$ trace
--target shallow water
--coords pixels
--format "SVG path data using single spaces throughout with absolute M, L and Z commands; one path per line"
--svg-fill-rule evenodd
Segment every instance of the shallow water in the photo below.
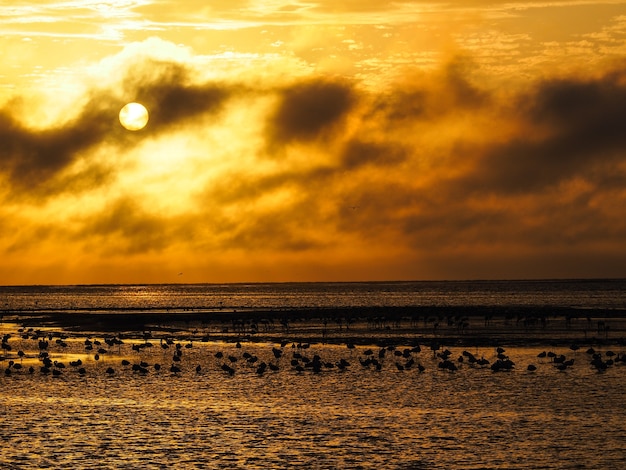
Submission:
M 492 469 L 622 469 L 626 456 L 626 411 L 622 397 L 626 376 L 626 363 L 619 362 L 600 373 L 591 366 L 587 347 L 592 344 L 607 361 L 609 349 L 624 356 L 623 321 L 617 314 L 626 307 L 626 280 L 578 281 L 514 281 L 126 286 L 52 286 L 0 287 L 4 323 L 0 322 L 0 335 L 11 334 L 5 343 L 11 348 L 0 353 L 0 468 L 241 468 Z M 147 348 L 140 332 L 128 332 L 122 345 L 107 346 L 102 332 L 61 331 L 58 327 L 42 328 L 49 340 L 47 351 L 59 375 L 41 373 L 42 359 L 32 331 L 25 340 L 14 321 L 21 315 L 49 309 L 66 314 L 74 311 L 133 312 L 161 309 L 192 310 L 203 309 L 335 307 L 400 306 L 451 306 L 510 306 L 520 305 L 611 309 L 610 330 L 600 330 L 600 320 L 550 318 L 547 326 L 524 328 L 500 315 L 489 326 L 484 318 L 469 318 L 470 330 L 462 333 L 442 320 L 437 336 L 425 317 L 417 325 L 407 320 L 400 325 L 331 325 L 324 339 L 341 344 L 284 344 L 245 341 L 238 331 L 223 334 L 222 325 L 176 324 L 177 336 L 166 350 L 161 345 L 170 330 L 156 329 Z M 391 343 L 401 337 L 412 344 L 397 344 L 397 353 L 442 336 L 472 337 L 475 330 L 499 339 L 516 368 L 508 373 L 458 362 L 462 347 L 447 346 L 458 369 L 454 373 L 437 368 L 441 360 L 427 347 L 398 356 L 388 347 L 379 369 L 363 365 L 369 348 L 376 359 L 382 349 L 366 341 Z M 287 334 L 277 323 L 263 338 L 320 338 L 321 319 L 294 323 Z M 560 372 L 549 358 L 536 357 L 545 349 L 574 360 L 574 365 Z M 494 347 L 472 347 L 468 351 L 493 363 L 496 359 Z M 297 354 L 311 361 L 317 354 L 324 365 L 318 374 L 301 359 L 292 365 Z M 587 342 L 576 352 L 565 346 L 528 346 L 552 344 L 564 345 L 575 338 Z M 85 347 L 85 335 L 102 343 L 89 352 Z M 144 372 L 135 371 L 121 362 L 146 363 Z M 260 374 L 256 370 L 261 362 L 279 367 Z M 181 361 L 174 361 L 175 344 L 180 344 Z M 411 360 L 416 364 L 402 371 L 397 366 Z M 69 362 L 81 359 L 84 374 Z M 274 357 L 272 347 L 284 351 L 280 360 Z M 351 364 L 341 371 L 338 366 L 342 358 Z M 95 353 L 100 346 L 106 349 L 96 361 Z M 357 344 L 352 350 L 344 342 L 354 339 Z M 232 376 L 221 367 L 225 364 L 233 368 Z M 535 373 L 526 370 L 530 363 L 537 365 Z M 171 373 L 170 366 L 177 365 L 182 371 Z
M 626 408 L 621 397 L 626 375 L 626 365 L 619 363 L 598 374 L 589 364 L 589 356 L 582 350 L 557 349 L 553 352 L 575 359 L 574 366 L 559 372 L 550 360 L 536 358 L 541 349 L 526 347 L 507 348 L 506 353 L 516 364 L 514 371 L 494 373 L 489 367 L 479 368 L 462 363 L 455 373 L 438 369 L 439 359 L 427 348 L 409 355 L 426 370 L 411 369 L 399 371 L 395 364 L 407 361 L 387 349 L 380 372 L 360 364 L 369 348 L 377 358 L 380 347 L 311 344 L 307 349 L 285 345 L 283 356 L 277 360 L 271 350 L 278 344 L 252 343 L 195 342 L 187 349 L 188 340 L 178 339 L 182 353 L 179 373 L 170 373 L 175 344 L 164 350 L 157 339 L 150 341 L 154 346 L 136 351 L 131 347 L 144 341 L 127 339 L 122 345 L 110 347 L 96 362 L 93 351 L 84 351 L 84 338 L 67 338 L 65 348 L 52 340 L 49 350 L 50 358 L 66 364 L 59 377 L 41 373 L 36 342 L 13 337 L 7 342 L 14 346 L 1 365 L 4 370 L 10 358 L 24 367 L 0 376 L 1 436 L 0 460 L 4 468 L 268 468 L 306 467 L 311 468 L 468 469 L 491 468 L 530 469 L 621 469 L 626 458 Z M 336 367 L 298 372 L 290 363 L 295 354 L 333 364 L 343 358 L 351 364 L 343 372 Z M 143 375 L 120 363 L 123 359 L 150 364 Z M 471 353 L 494 362 L 496 352 L 491 348 L 472 348 Z M 278 364 L 280 370 L 257 374 L 259 362 Z M 86 370 L 83 377 L 68 363 L 80 357 Z M 220 367 L 227 361 L 235 371 L 232 377 Z M 460 348 L 449 348 L 454 361 L 463 353 Z M 259 358 L 254 364 L 247 362 L 244 353 Z M 537 364 L 537 372 L 527 372 L 526 365 Z M 27 353 L 20 361 L 15 352 L 20 349 Z M 155 362 L 164 365 L 160 371 L 153 370 Z M 31 364 L 37 369 L 31 375 L 27 369 Z M 116 369 L 112 375 L 106 373 L 107 366 Z

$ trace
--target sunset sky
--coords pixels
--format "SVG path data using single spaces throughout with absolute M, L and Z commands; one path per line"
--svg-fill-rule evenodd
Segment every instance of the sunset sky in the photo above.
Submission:
M 472 0 L 384 1 L 374 0 L 246 1 L 169 0 L 63 1 L 32 0 L 0 4 L 0 284 L 49 284 L 538 278 L 626 276 L 626 0 L 520 1 Z M 136 100 L 150 111 L 146 128 L 128 131 L 117 120 L 121 107 Z

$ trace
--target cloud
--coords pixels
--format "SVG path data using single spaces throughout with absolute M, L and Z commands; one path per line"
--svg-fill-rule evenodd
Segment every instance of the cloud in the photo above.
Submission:
M 315 79 L 297 83 L 279 90 L 279 103 L 275 110 L 268 120 L 268 140 L 274 144 L 288 144 L 294 142 L 311 142 L 317 139 L 330 137 L 357 102 L 357 95 L 354 89 L 348 82 L 332 81 L 324 79 Z
M 300 199 L 323 205 L 327 199 L 335 199 L 336 211 L 326 212 L 319 225 L 330 233 L 352 234 L 362 240 L 406 244 L 416 251 L 475 250 L 531 250 L 535 253 L 569 249 L 573 251 L 619 245 L 626 234 L 626 225 L 619 214 L 626 203 L 623 193 L 626 182 L 626 127 L 626 81 L 621 67 L 606 70 L 594 77 L 575 77 L 539 80 L 523 91 L 499 93 L 482 89 L 472 84 L 463 68 L 453 64 L 434 74 L 435 79 L 404 81 L 378 95 L 360 97 L 361 107 L 346 109 L 351 119 L 364 119 L 353 134 L 333 134 L 342 143 L 332 164 L 320 165 L 317 170 L 299 174 L 283 172 L 284 179 L 273 178 L 273 182 L 292 186 Z M 430 139 L 439 133 L 447 137 L 434 143 Z M 327 148 L 321 141 L 310 139 L 310 143 Z M 360 109 L 365 102 L 370 103 L 370 109 Z
M 462 55 L 455 55 L 440 69 L 430 73 L 409 72 L 401 79 L 394 83 L 392 87 L 382 91 L 374 96 L 369 118 L 381 120 L 390 128 L 417 121 L 430 121 L 443 118 L 453 114 L 478 110 L 488 106 L 491 95 L 489 91 L 482 89 L 473 83 L 476 66 L 469 57 Z
M 83 218 L 80 229 L 72 236 L 77 240 L 91 240 L 91 250 L 105 254 L 122 253 L 130 255 L 158 251 L 167 247 L 172 241 L 172 229 L 167 217 L 154 215 L 149 212 L 137 202 L 127 197 L 122 197 L 112 202 L 103 210 L 95 214 Z
M 607 128 L 617 114 L 603 111 L 610 105 L 610 96 L 619 96 L 621 87 L 616 79 L 580 80 L 558 83 L 557 89 L 607 87 L 605 100 L 592 99 L 598 108 L 587 117 L 560 111 L 547 89 L 556 83 L 539 82 L 531 89 L 516 96 L 516 110 L 505 99 L 471 84 L 457 61 L 435 74 L 436 80 L 412 80 L 409 88 L 405 82 L 381 95 L 366 98 L 359 95 L 360 103 L 371 103 L 371 108 L 365 111 L 352 105 L 334 108 L 342 110 L 329 119 L 312 119 L 314 132 L 303 134 L 297 124 L 309 102 L 322 102 L 330 95 L 325 87 L 305 85 L 305 100 L 284 98 L 268 116 L 276 132 L 272 137 L 281 142 L 298 141 L 336 153 L 335 159 L 325 159 L 307 169 L 290 167 L 286 162 L 269 175 L 248 174 L 223 181 L 223 186 L 213 186 L 206 198 L 231 204 L 256 201 L 269 194 L 287 191 L 297 195 L 271 213 L 248 211 L 244 218 L 246 222 L 237 225 L 236 243 L 278 247 L 284 241 L 284 248 L 298 245 L 293 241 L 299 236 L 304 247 L 311 232 L 296 231 L 303 220 L 318 220 L 320 230 L 350 234 L 372 240 L 402 239 L 416 250 L 500 243 L 528 243 L 540 246 L 550 240 L 554 243 L 564 239 L 548 221 L 551 210 L 563 215 L 562 226 L 573 229 L 567 237 L 575 244 L 585 239 L 599 240 L 613 214 L 600 213 L 590 205 L 589 198 L 576 189 L 562 201 L 555 196 L 566 184 L 579 178 L 593 181 L 587 192 L 600 194 L 610 189 L 598 183 L 617 176 L 615 169 L 608 171 L 592 156 L 622 141 L 619 133 L 592 132 L 590 128 L 605 119 Z M 497 135 L 498 126 L 484 128 L 478 125 L 468 128 L 479 134 L 463 133 L 452 135 L 452 141 L 443 150 L 422 139 L 418 131 L 444 132 L 457 121 L 475 120 L 481 123 L 492 118 L 512 128 L 508 134 Z M 354 133 L 329 133 L 342 144 L 330 147 L 317 136 L 347 118 L 364 120 Z M 603 230 L 582 230 L 575 218 L 576 212 L 596 221 Z M 298 117 L 293 120 L 275 118 L 285 106 Z M 581 152 L 589 166 L 571 165 L 580 159 L 575 152 Z M 400 124 L 403 132 L 392 134 L 387 132 Z M 576 93 L 584 110 L 585 95 Z M 355 83 L 346 96 L 357 94 Z M 562 211 L 565 205 L 573 205 L 574 210 Z M 435 156 L 444 162 L 431 161 Z
M 394 167 L 403 162 L 409 155 L 409 150 L 400 144 L 396 144 L 388 142 L 369 142 L 356 138 L 347 143 L 341 156 L 342 166 L 342 170 L 353 170 L 363 166 L 374 165 L 372 166 Z
M 89 102 L 85 107 L 74 119 L 57 127 L 42 129 L 27 128 L 12 116 L 9 107 L 0 111 L 0 139 L 3 143 L 0 152 L 0 172 L 4 173 L 9 183 L 20 192 L 36 194 L 54 192 L 50 185 L 53 179 L 91 148 L 102 142 L 105 137 L 116 133 L 114 121 L 117 117 L 117 110 L 108 105 L 106 101 Z M 84 173 L 92 178 L 94 173 L 92 168 Z M 104 176 L 101 167 L 97 172 Z
M 142 138 L 154 137 L 160 133 L 204 115 L 212 115 L 221 110 L 224 103 L 233 93 L 233 89 L 211 82 L 195 83 L 191 81 L 189 69 L 175 62 L 158 62 L 147 60 L 137 63 L 132 73 L 128 73 L 121 93 L 115 88 L 93 88 L 83 100 L 84 105 L 77 110 L 70 110 L 71 118 L 54 126 L 43 128 L 28 127 L 17 119 L 14 103 L 8 103 L 0 112 L 0 140 L 4 143 L 0 149 L 0 173 L 22 198 L 40 199 L 64 192 L 93 189 L 112 180 L 115 174 L 114 158 L 107 165 L 92 154 L 104 146 L 128 149 L 141 142 Z M 121 129 L 118 119 L 119 110 L 127 102 L 135 99 L 146 104 L 150 111 L 149 125 L 144 131 L 134 134 Z M 72 167 L 78 162 L 82 162 L 79 170 Z
M 150 111 L 150 126 L 157 132 L 169 126 L 177 125 L 206 113 L 215 113 L 219 111 L 226 100 L 232 95 L 234 90 L 227 85 L 210 82 L 195 83 L 192 78 L 193 70 L 179 63 L 167 61 L 159 61 L 150 59 L 134 67 L 128 72 L 124 81 L 127 96 L 133 96 L 138 101 L 147 106 Z
M 473 63 L 462 56 L 434 71 L 408 74 L 383 89 L 365 89 L 356 81 L 318 76 L 292 79 L 290 84 L 218 82 L 199 79 L 203 70 L 171 60 L 142 60 L 123 75 L 121 90 L 94 89 L 74 117 L 52 129 L 25 128 L 7 107 L 0 113 L 1 171 L 16 194 L 38 193 L 38 202 L 54 202 L 61 193 L 66 196 L 92 190 L 99 201 L 87 210 L 68 210 L 63 230 L 48 230 L 41 221 L 33 222 L 32 233 L 59 243 L 81 244 L 86 252 L 105 258 L 114 252 L 132 256 L 163 256 L 175 249 L 224 262 L 225 253 L 254 253 L 266 260 L 279 253 L 282 259 L 337 253 L 361 253 L 359 260 L 441 260 L 449 273 L 455 257 L 478 263 L 482 252 L 496 267 L 517 260 L 520 273 L 529 271 L 522 260 L 564 259 L 567 254 L 618 252 L 625 238 L 626 131 L 626 69 L 618 66 L 589 77 L 574 76 L 540 80 L 517 90 L 492 90 L 478 84 Z M 120 163 L 126 156 L 173 145 L 170 139 L 184 144 L 171 168 L 193 161 L 194 171 L 158 174 L 111 164 L 89 155 L 111 150 L 120 154 L 110 160 Z M 125 100 L 140 100 L 152 110 L 149 127 L 138 133 L 125 132 L 117 122 L 117 112 Z M 194 187 L 185 196 L 158 190 L 170 178 L 182 178 L 170 187 Z M 117 181 L 127 170 L 136 172 L 122 184 Z M 162 211 L 158 197 L 174 200 Z M 23 252 L 35 238 L 29 238 L 18 245 Z M 146 157 L 147 168 L 157 163 Z M 140 143 L 151 138 L 150 147 Z
M 462 191 L 484 193 L 492 192 L 497 194 L 528 193 L 552 189 L 576 177 L 591 181 L 601 190 L 603 185 L 623 185 L 626 181 L 626 174 L 622 165 L 626 162 L 625 146 L 626 142 L 626 84 L 623 70 L 613 70 L 598 78 L 592 79 L 577 79 L 573 78 L 541 81 L 533 89 L 518 96 L 516 103 L 519 110 L 511 110 L 511 114 L 528 133 L 520 133 L 506 142 L 492 144 L 474 150 L 477 162 L 473 171 L 454 182 Z

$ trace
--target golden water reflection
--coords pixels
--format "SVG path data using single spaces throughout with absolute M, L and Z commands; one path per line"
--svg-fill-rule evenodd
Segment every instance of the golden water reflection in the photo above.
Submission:
M 308 345 L 242 342 L 194 341 L 173 338 L 171 343 L 152 338 L 150 347 L 136 348 L 144 339 L 127 340 L 110 348 L 102 338 L 90 337 L 107 349 L 96 362 L 94 350 L 86 351 L 84 337 L 70 337 L 64 347 L 52 340 L 48 357 L 66 366 L 58 377 L 22 368 L 0 377 L 2 403 L 0 460 L 12 468 L 136 468 L 140 466 L 152 468 L 275 468 L 298 467 L 323 468 L 576 468 L 618 468 L 624 457 L 621 436 L 626 435 L 626 412 L 615 397 L 623 385 L 626 365 L 616 364 L 602 374 L 590 367 L 587 352 L 555 347 L 555 352 L 575 359 L 573 366 L 560 372 L 549 358 L 536 357 L 545 347 L 506 348 L 506 353 L 516 365 L 512 372 L 494 373 L 490 368 L 460 363 L 454 373 L 437 367 L 441 360 L 428 347 L 410 354 L 416 365 L 400 371 L 396 363 L 407 360 L 388 348 L 384 358 L 376 345 L 314 344 Z M 7 342 L 14 347 L 3 355 L 3 370 L 10 360 L 32 366 L 41 363 L 33 341 L 14 336 Z M 470 353 L 495 362 L 497 352 L 493 347 L 475 347 Z M 318 358 L 325 366 L 318 372 L 308 366 L 299 372 L 292 362 L 298 354 L 298 365 Z M 361 363 L 369 356 L 380 358 L 381 370 Z M 86 371 L 83 375 L 68 363 L 81 358 Z M 451 356 L 456 360 L 464 350 L 450 346 Z M 260 362 L 279 367 L 259 373 Z M 232 376 L 220 367 L 228 361 L 235 371 Z M 132 364 L 146 363 L 145 372 L 133 370 Z M 525 370 L 530 362 L 537 366 L 535 373 Z M 341 371 L 338 365 L 342 359 L 350 364 Z M 171 372 L 170 366 L 177 365 L 181 372 Z M 20 362 L 17 350 L 26 352 Z M 178 362 L 173 359 L 177 351 L 181 351 Z M 279 359 L 273 351 L 283 350 Z M 599 351 L 606 357 L 607 347 Z

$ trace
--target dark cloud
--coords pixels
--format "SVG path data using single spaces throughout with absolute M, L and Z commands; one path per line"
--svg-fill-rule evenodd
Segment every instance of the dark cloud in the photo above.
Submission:
M 372 115 L 382 114 L 385 120 L 394 123 L 398 121 L 421 119 L 427 116 L 430 108 L 429 101 L 431 95 L 426 90 L 414 89 L 401 89 L 378 97 L 372 110 Z
M 284 144 L 296 141 L 311 142 L 330 133 L 346 116 L 355 104 L 357 99 L 353 88 L 348 82 L 336 82 L 324 80 L 313 80 L 301 83 L 297 83 L 289 87 L 279 90 L 280 101 L 276 110 L 269 120 L 268 139 L 275 144 Z
M 249 250 L 275 250 L 293 252 L 303 251 L 313 249 L 328 244 L 324 237 L 320 237 L 316 230 L 312 230 L 314 223 L 312 219 L 319 220 L 314 213 L 308 212 L 308 219 L 301 216 L 311 207 L 297 205 L 296 207 L 284 208 L 280 210 L 274 210 L 257 217 L 249 217 L 237 224 L 223 242 L 224 246 L 230 248 L 239 248 L 244 247 Z
M 234 87 L 208 82 L 198 84 L 193 82 L 190 70 L 179 64 L 166 62 L 148 61 L 139 70 L 128 74 L 125 81 L 125 87 L 129 97 L 144 104 L 149 110 L 150 114 L 149 128 L 156 131 L 164 127 L 175 125 L 195 118 L 206 113 L 215 113 L 222 109 L 223 104 L 234 93 Z
M 438 99 L 445 102 L 449 99 L 449 104 L 454 109 L 474 109 L 479 108 L 489 103 L 491 96 L 486 90 L 484 90 L 472 83 L 471 79 L 474 72 L 475 65 L 469 57 L 462 55 L 457 55 L 447 63 L 443 70 L 441 84 L 444 88 L 447 95 Z
M 30 129 L 15 120 L 7 109 L 0 110 L 0 140 L 3 144 L 0 148 L 0 172 L 4 173 L 9 183 L 21 192 L 36 194 L 45 194 L 57 191 L 51 185 L 54 178 L 92 147 L 101 142 L 105 137 L 116 133 L 117 109 L 90 102 L 73 120 L 59 127 L 44 129 Z M 93 178 L 95 173 L 101 175 L 95 179 L 103 180 L 106 172 L 102 167 L 96 169 L 92 168 L 84 171 L 88 178 Z
M 391 142 L 382 143 L 376 142 L 367 142 L 357 139 L 353 139 L 347 143 L 341 156 L 342 170 L 349 170 L 356 169 L 362 166 L 370 165 L 377 166 L 395 166 L 403 162 L 408 156 L 407 150 L 399 144 L 395 144 Z
M 345 206 L 338 210 L 336 223 L 340 232 L 353 234 L 377 244 L 390 243 L 410 247 L 413 252 L 433 253 L 451 251 L 460 253 L 474 250 L 478 253 L 493 249 L 497 251 L 546 252 L 557 250 L 584 250 L 605 245 L 621 246 L 626 236 L 626 223 L 622 216 L 626 203 L 616 192 L 602 193 L 594 188 L 576 195 L 553 193 L 520 201 L 518 197 L 491 199 L 452 197 L 449 192 L 441 192 L 435 187 L 422 188 L 403 182 L 386 181 L 378 184 L 362 184 L 350 188 L 352 207 Z
M 459 59 L 431 75 L 407 77 L 388 91 L 366 93 L 355 83 L 325 79 L 298 81 L 287 87 L 253 90 L 195 80 L 190 71 L 178 64 L 154 63 L 125 79 L 124 99 L 141 101 L 151 109 L 150 127 L 137 133 L 125 132 L 116 121 L 121 103 L 112 98 L 113 93 L 95 92 L 88 105 L 71 122 L 53 129 L 35 130 L 22 126 L 6 108 L 0 114 L 0 169 L 13 187 L 23 191 L 81 191 L 102 185 L 115 176 L 114 169 L 91 163 L 75 174 L 64 171 L 100 143 L 126 148 L 148 136 L 217 115 L 237 93 L 253 100 L 268 92 L 278 99 L 263 122 L 250 125 L 265 126 L 265 143 L 260 145 L 258 159 L 280 146 L 303 142 L 312 155 L 327 152 L 320 161 L 286 160 L 282 165 L 241 168 L 235 159 L 221 162 L 220 172 L 184 215 L 171 216 L 152 212 L 143 201 L 122 198 L 111 203 L 105 211 L 75 221 L 75 240 L 85 241 L 95 251 L 134 254 L 163 252 L 174 243 L 207 250 L 232 249 L 260 252 L 301 252 L 323 249 L 354 239 L 380 253 L 403 249 L 454 262 L 451 252 L 480 263 L 480 253 L 491 250 L 498 255 L 521 247 L 541 262 L 540 252 L 561 259 L 560 249 L 581 253 L 587 245 L 619 244 L 626 236 L 624 189 L 626 185 L 626 75 L 617 69 L 592 79 L 573 78 L 538 82 L 508 101 L 473 84 L 470 65 Z M 349 133 L 343 133 L 345 121 L 350 121 Z
M 341 232 L 357 234 L 361 238 L 384 243 L 385 237 L 402 241 L 418 252 L 442 253 L 449 249 L 460 254 L 469 250 L 500 252 L 521 249 L 533 254 L 536 267 L 541 266 L 541 252 L 547 256 L 560 251 L 575 253 L 588 249 L 602 250 L 601 246 L 619 246 L 626 237 L 626 225 L 622 215 L 625 204 L 623 192 L 626 185 L 626 81 L 622 70 L 610 70 L 595 77 L 539 81 L 510 102 L 479 90 L 458 96 L 470 96 L 460 108 L 457 98 L 437 103 L 428 82 L 413 88 L 399 87 L 374 102 L 372 115 L 377 115 L 379 128 L 388 129 L 402 122 L 404 131 L 438 125 L 437 117 L 447 116 L 441 127 L 455 122 L 455 110 L 468 109 L 480 124 L 493 115 L 493 129 L 476 126 L 476 136 L 467 132 L 451 136 L 446 152 L 435 154 L 419 149 L 397 154 L 406 158 L 394 158 L 393 148 L 407 148 L 387 139 L 381 152 L 373 145 L 363 145 L 364 137 L 347 142 L 341 161 L 350 178 L 362 164 L 385 154 L 388 178 L 369 179 L 365 174 L 354 181 L 344 180 L 342 192 L 350 197 L 350 203 L 337 211 L 336 225 Z M 419 157 L 435 162 L 423 167 L 427 178 L 412 183 L 402 168 L 419 169 Z M 453 96 L 463 87 L 451 79 L 445 86 Z M 460 120 L 468 120 L 468 114 L 458 114 Z M 498 134 L 503 122 L 506 133 Z M 437 159 L 446 163 L 442 168 Z
M 530 132 L 526 135 L 519 135 L 503 143 L 498 143 L 474 149 L 476 164 L 474 171 L 455 182 L 463 192 L 528 193 L 553 188 L 573 178 L 579 177 L 599 185 L 606 183 L 613 185 L 624 184 L 626 175 L 619 169 L 626 159 L 626 84 L 620 74 L 612 72 L 596 80 L 556 80 L 541 82 L 534 89 L 518 98 L 519 110 L 511 112 Z
M 311 250 L 332 242 L 320 230 L 349 234 L 380 244 L 395 238 L 419 251 L 516 246 L 545 250 L 567 245 L 578 247 L 588 243 L 615 242 L 626 235 L 626 225 L 614 221 L 615 211 L 605 212 L 595 198 L 599 195 L 608 198 L 612 188 L 622 188 L 626 177 L 618 167 L 624 160 L 626 109 L 626 87 L 614 71 L 594 80 L 557 80 L 541 82 L 519 96 L 512 106 L 496 101 L 496 97 L 462 79 L 462 65 L 448 67 L 438 75 L 448 77 L 434 86 L 429 82 L 411 89 L 399 86 L 382 100 L 372 99 L 372 112 L 364 115 L 378 117 L 348 137 L 332 131 L 355 110 L 356 86 L 344 82 L 308 81 L 280 90 L 278 107 L 269 116 L 272 143 L 304 142 L 310 145 L 326 146 L 325 136 L 332 136 L 340 145 L 333 146 L 336 155 L 304 170 L 287 164 L 270 173 L 238 172 L 223 176 L 201 195 L 208 204 L 203 214 L 188 224 L 210 228 L 224 247 L 294 251 Z M 447 172 L 437 163 L 420 166 L 418 158 L 432 158 L 427 150 L 410 147 L 411 138 L 419 143 L 419 136 L 383 133 L 401 119 L 409 130 L 412 123 L 438 125 L 438 116 L 453 124 L 458 109 L 468 111 L 459 118 L 494 116 L 516 129 L 508 140 L 486 128 L 480 136 L 464 134 L 453 136 L 443 160 L 455 170 L 457 165 L 468 170 Z M 577 196 L 560 199 L 560 186 L 580 177 L 590 186 Z M 266 196 L 291 192 L 296 196 L 285 204 L 269 207 L 255 204 Z M 141 240 L 144 232 L 128 228 L 123 235 Z M 413 183 L 407 171 L 419 169 L 425 173 Z M 162 227 L 152 226 L 163 233 L 150 246 L 166 239 Z M 436 100 L 443 89 L 449 91 L 447 100 Z M 237 219 L 228 218 L 227 213 L 240 214 Z
M 626 139 L 626 71 L 612 71 L 605 77 L 594 80 L 558 80 L 541 83 L 533 96 L 529 97 L 530 106 L 527 111 L 529 119 L 541 126 L 548 126 L 553 129 L 557 137 L 564 141 L 572 141 L 571 147 L 580 149 L 581 153 L 588 154 L 593 151 L 603 156 L 615 149 L 622 147 Z
M 490 104 L 492 97 L 490 93 L 473 84 L 471 79 L 474 72 L 474 67 L 470 59 L 464 56 L 456 56 L 440 70 L 430 75 L 418 74 L 409 74 L 391 89 L 378 95 L 374 99 L 369 118 L 374 119 L 382 119 L 388 128 L 393 128 L 399 124 L 411 125 L 421 121 L 427 123 L 457 113 L 468 111 L 478 111 Z
M 170 126 L 196 117 L 207 112 L 213 113 L 221 109 L 223 104 L 230 95 L 228 91 L 219 86 L 208 85 L 200 86 L 182 86 L 174 84 L 160 84 L 155 86 L 138 90 L 137 94 L 139 101 L 144 103 L 151 109 L 150 126 L 157 130 L 163 126 Z
M 150 110 L 149 128 L 135 133 L 124 130 L 119 123 L 117 114 L 126 101 L 120 100 L 112 90 L 92 90 L 87 102 L 71 120 L 60 125 L 42 129 L 29 128 L 17 120 L 8 106 L 0 110 L 0 173 L 4 175 L 9 185 L 15 189 L 14 198 L 38 199 L 62 192 L 88 190 L 110 181 L 116 172 L 113 164 L 109 167 L 89 160 L 89 152 L 102 143 L 127 147 L 141 141 L 146 136 L 207 113 L 217 113 L 232 93 L 232 89 L 212 83 L 191 84 L 188 70 L 178 64 L 156 63 L 148 61 L 139 66 L 140 72 L 129 75 L 125 82 L 125 93 L 130 100 L 143 102 Z M 84 162 L 82 171 L 70 175 L 64 173 L 80 158 Z
M 82 221 L 83 228 L 75 235 L 78 240 L 100 240 L 99 244 L 91 248 L 95 251 L 114 252 L 129 254 L 135 254 L 163 250 L 172 240 L 172 226 L 167 218 L 154 215 L 149 213 L 136 202 L 128 198 L 120 198 L 110 204 L 108 208 Z

